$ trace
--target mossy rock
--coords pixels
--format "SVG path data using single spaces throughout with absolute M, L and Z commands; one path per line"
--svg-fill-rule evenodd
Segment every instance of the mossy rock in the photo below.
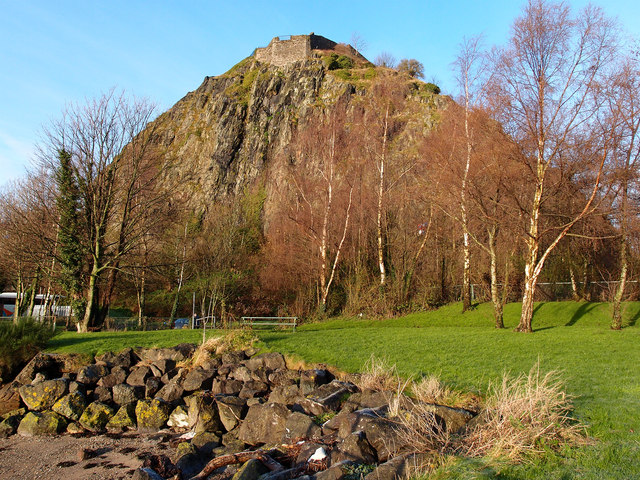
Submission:
M 92 432 L 99 432 L 104 431 L 105 428 L 110 419 L 114 416 L 114 410 L 108 405 L 98 402 L 93 402 L 87 406 L 80 418 L 79 422 L 82 427 Z
M 156 431 L 164 427 L 169 417 L 171 409 L 170 404 L 158 399 L 145 399 L 137 402 L 135 410 L 137 421 L 138 429 L 142 431 Z
M 44 381 L 35 385 L 25 385 L 19 388 L 19 394 L 28 409 L 34 411 L 41 411 L 51 409 L 57 400 L 64 396 L 68 390 L 68 384 L 66 380 L 62 379 L 53 379 Z
M 206 457 L 210 457 L 213 450 L 221 445 L 221 437 L 215 433 L 211 432 L 199 432 L 192 438 L 191 443 L 197 450 L 200 454 Z
M 187 455 L 197 455 L 198 453 L 197 448 L 191 443 L 187 441 L 178 444 L 174 456 L 174 463 L 178 461 L 181 458 Z
M 82 393 L 78 391 L 76 391 L 61 398 L 53 405 L 52 410 L 57 413 L 71 420 L 75 421 L 79 420 L 87 405 L 86 399 Z
M 128 429 L 132 429 L 136 428 L 136 419 L 135 404 L 127 404 L 120 407 L 116 414 L 110 419 L 106 426 L 107 430 L 120 432 Z
M 52 411 L 45 411 L 43 412 L 29 412 L 23 417 L 18 427 L 17 432 L 18 434 L 29 437 L 33 436 L 50 435 L 56 435 L 62 432 L 66 427 L 67 422 L 63 417 Z
M 16 433 L 18 427 L 26 412 L 24 409 L 18 409 L 8 413 L 2 416 L 2 421 L 0 421 L 0 438 L 5 438 Z

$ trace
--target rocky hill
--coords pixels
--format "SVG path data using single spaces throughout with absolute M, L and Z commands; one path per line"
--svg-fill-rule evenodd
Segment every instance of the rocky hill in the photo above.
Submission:
M 360 57 L 353 57 L 352 68 L 330 69 L 330 51 L 316 51 L 311 57 L 280 66 L 258 61 L 253 56 L 243 60 L 226 73 L 216 77 L 206 77 L 198 89 L 189 93 L 148 127 L 155 129 L 155 138 L 165 166 L 165 182 L 185 199 L 190 208 L 204 211 L 211 202 L 233 197 L 258 179 L 265 186 L 268 199 L 282 177 L 277 160 L 289 143 L 296 130 L 319 109 L 331 108 L 340 98 L 352 105 L 354 99 L 365 97 L 372 82 L 379 74 L 400 75 L 390 70 L 377 68 Z M 406 81 L 412 84 L 415 100 L 423 104 L 427 110 L 434 111 L 444 103 L 443 97 L 431 94 L 422 87 L 426 85 L 407 77 Z M 336 51 L 348 53 L 346 46 Z

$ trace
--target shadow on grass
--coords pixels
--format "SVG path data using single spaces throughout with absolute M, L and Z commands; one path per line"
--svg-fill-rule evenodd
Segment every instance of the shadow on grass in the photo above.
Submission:
M 533 329 L 534 332 L 540 332 L 542 331 L 552 329 L 557 327 L 555 326 L 546 326 L 548 327 L 544 327 Z
M 574 313 L 569 321 L 564 326 L 572 326 L 576 324 L 585 314 L 594 309 L 598 305 L 595 303 L 583 303 Z
M 628 327 L 634 327 L 639 319 L 640 319 L 640 307 L 636 312 L 632 314 L 631 318 L 629 318 L 629 319 L 625 326 Z

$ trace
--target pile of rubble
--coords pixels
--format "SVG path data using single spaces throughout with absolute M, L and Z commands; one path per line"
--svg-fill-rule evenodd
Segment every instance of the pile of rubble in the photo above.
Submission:
M 133 430 L 143 433 L 163 431 L 173 449 L 173 455 L 149 457 L 135 474 L 136 478 L 178 478 L 252 480 L 285 480 L 313 476 L 318 480 L 338 480 L 342 478 L 393 479 L 407 474 L 412 467 L 421 468 L 433 461 L 429 455 L 417 453 L 406 426 L 416 401 L 391 392 L 363 391 L 350 381 L 336 379 L 326 368 L 303 370 L 289 369 L 280 353 L 257 354 L 253 349 L 222 354 L 197 366 L 189 365 L 196 345 L 182 344 L 173 348 L 157 349 L 131 349 L 100 355 L 90 365 L 82 365 L 80 355 L 38 354 L 13 381 L 0 391 L 0 436 L 25 435 L 93 434 L 105 431 L 115 433 Z M 439 430 L 453 433 L 461 431 L 474 417 L 474 412 L 444 406 L 423 404 L 421 411 L 432 412 Z

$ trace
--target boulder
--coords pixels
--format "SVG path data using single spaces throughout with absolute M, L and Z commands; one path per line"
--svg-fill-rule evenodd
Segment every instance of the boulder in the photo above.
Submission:
M 213 394 L 209 392 L 198 392 L 185 399 L 188 407 L 189 427 L 197 433 L 205 431 L 214 432 L 222 432 L 224 428 L 219 416 L 217 403 Z
M 238 431 L 238 439 L 250 445 L 257 445 L 271 443 L 279 443 L 283 437 L 286 431 L 286 422 L 291 412 L 283 404 L 273 403 L 251 406 Z
M 2 416 L 0 423 L 0 438 L 5 438 L 16 433 L 18 427 L 26 412 L 24 409 L 17 409 Z
M 138 429 L 146 432 L 159 430 L 164 427 L 169 417 L 171 409 L 169 404 L 159 399 L 146 399 L 137 401 L 135 409 Z
M 152 366 L 153 366 L 158 369 L 161 375 L 159 376 L 161 376 L 170 371 L 174 369 L 176 365 L 175 361 L 171 359 L 162 359 L 154 362 L 153 362 Z
M 183 441 L 177 445 L 173 460 L 174 460 L 174 463 L 182 457 L 186 455 L 197 455 L 197 450 L 195 446 L 191 443 L 187 441 Z
M 247 368 L 252 371 L 262 368 L 272 371 L 282 370 L 286 370 L 286 363 L 282 354 L 275 352 L 270 352 L 257 355 L 249 359 L 246 363 Z
M 247 403 L 245 399 L 233 396 L 217 396 L 216 400 L 218 407 L 218 411 L 220 419 L 226 431 L 230 431 L 234 429 L 246 415 L 247 409 Z
M 66 422 L 64 418 L 56 413 L 51 411 L 44 411 L 42 412 L 28 412 L 21 420 L 17 430 L 18 434 L 29 437 L 33 436 L 48 435 L 56 435 L 64 431 L 66 427 Z
M 132 480 L 164 480 L 164 478 L 157 473 L 152 469 L 147 467 L 143 467 L 135 470 L 131 477 Z
M 305 395 L 310 393 L 317 388 L 330 382 L 336 378 L 327 369 L 313 369 L 301 372 L 299 385 L 301 393 Z
M 188 372 L 182 384 L 185 391 L 190 392 L 198 390 L 210 390 L 212 385 L 213 379 L 216 373 L 216 370 L 208 370 L 198 367 Z
M 149 367 L 145 365 L 142 366 L 134 367 L 129 375 L 126 380 L 126 384 L 133 386 L 145 386 L 146 381 L 149 377 L 153 376 L 151 371 Z
M 162 360 L 171 360 L 175 362 L 179 362 L 191 357 L 194 353 L 196 349 L 196 345 L 194 344 L 183 343 L 171 348 L 149 349 L 140 349 L 135 352 L 141 360 L 148 363 L 153 363 Z
M 145 386 L 145 398 L 153 398 L 163 385 L 159 377 L 150 377 L 146 379 Z
M 375 409 L 381 407 L 388 406 L 394 395 L 392 392 L 380 392 L 368 390 L 367 391 L 359 392 L 352 394 L 348 399 L 343 406 L 343 410 L 346 409 L 353 411 L 368 408 Z
M 38 373 L 43 372 L 48 372 L 56 368 L 56 363 L 50 354 L 39 352 L 29 362 L 14 379 L 22 385 L 30 384 Z
M 242 351 L 235 351 L 233 352 L 229 352 L 223 353 L 221 357 L 222 365 L 228 365 L 232 367 L 241 363 L 247 358 L 245 353 Z
M 96 386 L 93 392 L 92 396 L 94 401 L 102 403 L 109 403 L 113 402 L 112 392 L 109 388 L 102 386 Z
M 434 413 L 439 423 L 444 423 L 444 428 L 447 433 L 456 433 L 464 429 L 469 421 L 474 418 L 474 414 L 466 409 L 448 407 L 448 406 L 433 404 L 420 404 L 420 410 L 422 410 Z
M 296 442 L 302 439 L 314 439 L 320 437 L 322 434 L 321 428 L 308 416 L 302 413 L 294 412 L 287 417 L 285 425 L 285 432 L 281 441 L 284 443 L 291 443 Z
M 129 402 L 128 404 L 121 406 L 113 417 L 109 421 L 106 426 L 107 430 L 111 432 L 121 432 L 127 429 L 132 429 L 136 428 L 136 419 L 135 404 Z
M 338 430 L 338 438 L 345 439 L 354 432 L 363 432 L 367 440 L 375 450 L 379 461 L 386 461 L 397 453 L 409 447 L 407 441 L 400 433 L 399 426 L 394 422 L 380 415 L 378 411 L 366 409 L 347 414 L 343 417 Z
M 215 394 L 233 395 L 237 395 L 241 392 L 244 385 L 240 382 L 236 380 L 221 380 L 217 378 L 212 383 L 211 391 Z
M 112 392 L 113 402 L 117 405 L 125 405 L 130 403 L 134 403 L 143 397 L 143 395 L 141 387 L 136 387 L 126 384 L 119 384 L 112 387 Z
M 299 373 L 293 370 L 280 370 L 268 374 L 268 381 L 271 385 L 278 386 L 297 385 L 300 377 Z M 257 370 L 253 372 L 255 373 L 259 372 L 261 370 Z
M 90 386 L 96 385 L 100 378 L 107 376 L 110 372 L 106 364 L 104 362 L 99 364 L 95 364 L 87 365 L 79 369 L 76 377 L 76 381 Z
M 52 410 L 70 420 L 75 421 L 79 420 L 87 405 L 85 396 L 80 391 L 76 391 L 66 395 L 61 398 L 53 405 Z
M 67 433 L 72 435 L 79 434 L 83 434 L 86 432 L 79 423 L 75 422 L 71 422 L 67 425 L 66 432 Z
M 98 380 L 97 385 L 102 387 L 111 388 L 118 384 L 124 383 L 127 377 L 127 370 L 120 366 L 116 366 L 111 369 L 109 374 L 103 377 Z
M 20 408 L 21 402 L 20 395 L 18 389 L 20 385 L 17 381 L 13 382 L 0 387 L 0 415 L 13 411 Z
M 319 472 L 316 475 L 316 480 L 340 480 L 346 477 L 351 473 L 354 463 L 349 461 L 345 461 L 334 465 L 327 469 Z
M 197 450 L 199 454 L 205 457 L 210 457 L 213 450 L 221 445 L 221 438 L 216 433 L 210 432 L 199 432 L 192 438 L 191 443 Z
M 376 452 L 366 438 L 365 433 L 357 431 L 351 434 L 346 437 L 331 454 L 331 464 L 338 463 L 344 461 L 349 461 L 361 464 L 370 464 L 377 463 L 377 457 Z
M 299 402 L 303 398 L 297 385 L 283 385 L 273 389 L 268 398 L 268 402 L 273 403 L 278 403 L 291 406 Z
M 232 480 L 256 480 L 262 475 L 269 472 L 269 470 L 260 460 L 254 459 L 250 459 L 242 465 L 242 467 L 233 475 Z
M 185 406 L 179 405 L 171 413 L 167 422 L 167 426 L 174 428 L 187 428 L 189 425 L 188 409 Z
M 156 394 L 155 397 L 164 401 L 171 404 L 175 404 L 181 400 L 184 394 L 184 390 L 180 384 L 172 381 L 163 386 Z
M 93 402 L 86 407 L 79 420 L 80 425 L 87 430 L 94 432 L 99 432 L 104 431 L 105 428 L 110 419 L 114 416 L 114 410 L 108 405 L 98 402 Z
M 66 394 L 68 390 L 68 384 L 66 380 L 62 379 L 46 380 L 35 385 L 24 385 L 19 388 L 19 394 L 25 404 L 29 410 L 39 411 L 51 409 L 57 400 Z
M 265 396 L 269 391 L 269 387 L 266 383 L 259 381 L 252 380 L 244 383 L 242 388 L 238 395 L 241 398 L 245 398 L 245 399 Z
M 229 373 L 228 378 L 237 380 L 243 382 L 248 382 L 253 380 L 252 372 L 244 365 L 238 365 L 232 368 Z
M 336 411 L 340 409 L 343 403 L 347 401 L 351 394 L 355 393 L 359 390 L 353 383 L 334 380 L 329 383 L 321 386 L 317 388 L 308 394 L 307 397 L 324 406 L 325 408 Z

